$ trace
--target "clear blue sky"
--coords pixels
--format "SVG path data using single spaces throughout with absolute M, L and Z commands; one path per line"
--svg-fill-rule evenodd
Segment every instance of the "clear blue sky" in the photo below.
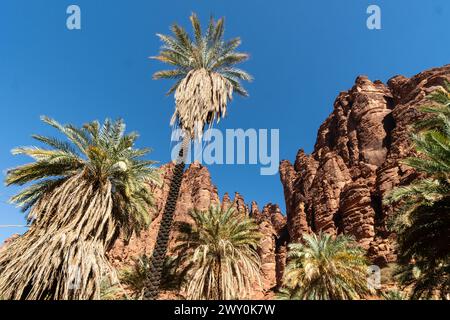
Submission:
M 26 158 L 12 156 L 9 151 L 15 146 L 32 144 L 31 133 L 48 134 L 54 132 L 39 122 L 39 116 L 45 114 L 65 123 L 81 124 L 90 120 L 123 117 L 131 129 L 141 133 L 140 145 L 155 148 L 151 158 L 164 163 L 170 160 L 170 127 L 168 123 L 173 110 L 173 98 L 164 95 L 169 86 L 168 82 L 151 80 L 152 73 L 164 66 L 146 58 L 157 53 L 160 45 L 155 33 L 167 33 L 172 22 L 188 25 L 188 16 L 195 10 L 204 22 L 212 13 L 215 17 L 226 16 L 226 37 L 242 36 L 242 50 L 251 53 L 251 58 L 243 67 L 255 76 L 255 81 L 247 86 L 251 96 L 245 99 L 237 98 L 230 105 L 228 117 L 217 128 L 280 128 L 280 158 L 293 160 L 298 149 L 312 150 L 318 127 L 332 110 L 333 101 L 339 92 L 350 88 L 359 74 L 384 81 L 397 74 L 412 75 L 424 69 L 449 63 L 450 43 L 447 39 L 450 21 L 450 2 L 446 0 L 417 1 L 411 0 L 280 1 L 242 0 L 179 0 L 175 1 L 145 0 L 124 1 L 52 0 L 41 1 L 3 0 L 0 5 L 0 98 L 1 118 L 0 161 L 3 178 L 5 169 L 27 162 Z M 247 201 L 256 200 L 261 206 L 268 202 L 279 203 L 284 210 L 284 197 L 278 176 L 260 176 L 259 166 L 216 165 L 209 168 L 220 193 L 240 191 Z M 23 214 L 6 201 L 16 188 L 0 188 L 0 224 L 24 223 Z M 82 13 L 82 31 L 66 30 L 66 7 L 71 4 L 80 5 Z M 369 4 L 378 4 L 382 11 L 382 30 L 373 31 L 366 29 L 366 10 Z M 0 241 L 11 234 L 24 229 L 0 229 Z

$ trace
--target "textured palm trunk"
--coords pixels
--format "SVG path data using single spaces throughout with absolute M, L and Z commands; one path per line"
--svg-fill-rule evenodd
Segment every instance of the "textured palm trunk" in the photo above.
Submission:
M 218 260 L 218 262 L 216 268 L 216 276 L 217 294 L 217 300 L 224 300 L 222 288 L 221 284 L 222 280 L 221 258 L 219 255 Z
M 164 209 L 163 214 L 158 233 L 150 264 L 150 275 L 145 289 L 143 298 L 146 300 L 153 300 L 157 299 L 159 293 L 163 268 L 168 246 L 168 242 L 173 221 L 173 216 L 175 211 L 183 176 L 185 165 L 185 159 L 190 139 L 187 134 L 183 137 L 183 141 L 174 170 L 169 192 Z

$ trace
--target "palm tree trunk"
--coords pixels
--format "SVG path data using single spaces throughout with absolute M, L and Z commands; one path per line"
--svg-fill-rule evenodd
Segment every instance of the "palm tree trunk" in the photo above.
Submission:
M 216 276 L 217 294 L 217 300 L 224 300 L 222 286 L 221 284 L 222 282 L 221 276 L 222 278 L 222 271 L 221 258 L 219 255 L 216 268 Z
M 143 299 L 148 300 L 155 300 L 159 293 L 160 286 L 163 268 L 168 246 L 168 242 L 173 220 L 173 216 L 175 211 L 183 176 L 185 165 L 185 159 L 190 139 L 189 135 L 186 133 L 183 139 L 182 146 L 179 153 L 174 170 L 169 192 L 164 209 L 163 214 L 158 233 L 150 264 L 150 276 L 145 287 Z

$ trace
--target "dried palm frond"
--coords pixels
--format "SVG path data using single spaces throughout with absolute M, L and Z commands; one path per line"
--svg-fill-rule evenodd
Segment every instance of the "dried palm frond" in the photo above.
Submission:
M 6 179 L 7 184 L 24 184 L 30 182 L 36 182 L 15 196 L 11 200 L 29 212 L 28 219 L 31 225 L 28 231 L 0 253 L 0 295 L 7 299 L 100 299 L 101 281 L 107 276 L 111 277 L 114 283 L 116 277 L 105 256 L 105 252 L 110 248 L 121 232 L 128 236 L 146 226 L 152 220 L 148 210 L 152 207 L 152 197 L 147 188 L 147 183 L 152 180 L 156 181 L 155 171 L 149 166 L 154 162 L 139 159 L 149 150 L 132 149 L 137 134 L 124 135 L 125 126 L 121 120 L 114 123 L 107 120 L 102 127 L 96 122 L 90 123 L 79 129 L 69 125 L 64 126 L 51 119 L 43 118 L 45 122 L 57 128 L 66 135 L 72 144 L 46 137 L 34 136 L 38 140 L 54 148 L 51 150 L 33 147 L 16 149 L 13 153 L 29 155 L 34 158 L 35 162 L 9 170 Z
M 233 86 L 228 80 L 217 73 L 204 69 L 190 71 L 188 75 L 182 80 L 175 93 L 176 109 L 170 122 L 173 126 L 177 121 L 179 126 L 186 131 L 193 137 L 201 137 L 203 130 L 204 124 L 212 124 L 217 116 L 217 122 L 226 115 L 227 102 L 232 99 Z

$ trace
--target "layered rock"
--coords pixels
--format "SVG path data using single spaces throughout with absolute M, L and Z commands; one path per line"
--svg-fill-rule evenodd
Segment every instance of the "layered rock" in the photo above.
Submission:
M 160 212 L 162 212 L 168 195 L 172 174 L 175 164 L 170 163 L 161 167 L 161 172 L 162 182 L 160 186 L 152 185 L 150 187 L 153 193 L 155 200 L 155 207 L 154 218 L 151 224 L 147 230 L 142 231 L 140 235 L 134 235 L 127 244 L 122 240 L 118 240 L 109 254 L 110 259 L 117 268 L 121 268 L 133 262 L 133 258 L 143 254 L 151 255 L 155 244 L 161 218 Z M 185 171 L 179 197 L 174 215 L 174 223 L 189 222 L 188 211 L 192 209 L 205 210 L 211 206 L 219 204 L 219 198 L 217 190 L 212 184 L 208 170 L 197 163 L 194 163 Z M 169 254 L 175 245 L 176 231 L 170 234 Z
M 281 278 L 278 273 L 282 274 L 284 268 L 285 254 L 283 247 L 285 248 L 287 244 L 287 241 L 281 242 L 280 239 L 282 239 L 286 229 L 286 217 L 282 214 L 278 205 L 269 203 L 263 207 L 261 212 L 255 202 L 252 202 L 250 214 L 258 223 L 262 236 L 258 250 L 258 252 L 261 258 L 261 273 L 263 284 L 263 290 L 266 291 L 273 289 L 281 284 Z
M 399 161 L 413 153 L 409 139 L 408 126 L 422 116 L 416 108 L 424 103 L 426 95 L 450 78 L 450 65 L 425 71 L 409 79 L 402 76 L 397 76 L 389 80 L 387 86 L 379 81 L 372 82 L 365 76 L 358 77 L 353 88 L 348 91 L 340 93 L 334 104 L 334 110 L 319 129 L 314 150 L 309 156 L 300 150 L 293 165 L 287 160 L 280 162 L 280 177 L 283 185 L 286 202 L 287 226 L 291 241 L 299 241 L 303 233 L 323 231 L 334 234 L 344 233 L 354 236 L 368 252 L 375 262 L 382 265 L 395 259 L 393 242 L 395 235 L 389 233 L 386 227 L 387 219 L 393 211 L 392 206 L 383 205 L 382 198 L 396 186 L 406 184 L 417 175 L 412 169 L 402 165 Z

